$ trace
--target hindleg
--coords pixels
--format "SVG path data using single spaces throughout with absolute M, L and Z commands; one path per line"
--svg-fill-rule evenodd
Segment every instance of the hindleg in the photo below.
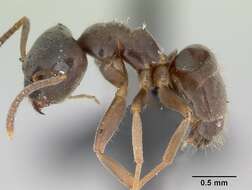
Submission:
M 147 92 L 143 89 L 141 89 L 135 98 L 131 106 L 132 118 L 132 140 L 133 152 L 134 160 L 136 164 L 135 168 L 135 172 L 133 186 L 132 190 L 137 190 L 139 189 L 139 185 L 141 174 L 142 166 L 144 161 L 143 154 L 142 132 L 142 122 L 140 112 L 141 114 L 142 107 L 143 107 L 145 103 L 144 100 L 146 97 Z
M 159 164 L 146 175 L 141 179 L 141 187 L 143 186 L 160 172 L 166 168 L 167 166 L 171 165 L 182 142 L 188 130 L 191 120 L 191 112 L 190 110 L 182 100 L 181 98 L 177 96 L 174 92 L 167 87 L 165 86 L 160 86 L 158 91 L 159 93 L 160 100 L 163 105 L 176 111 L 182 114 L 184 118 L 176 130 L 169 142 L 165 151 L 163 155 L 162 160 Z

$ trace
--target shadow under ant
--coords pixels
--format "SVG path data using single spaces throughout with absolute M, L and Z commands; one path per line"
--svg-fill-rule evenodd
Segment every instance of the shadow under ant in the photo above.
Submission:
M 93 145 L 95 133 L 99 121 L 98 117 L 93 117 L 98 119 L 94 119 L 84 123 L 82 118 L 77 119 L 75 124 L 68 124 L 65 120 L 63 125 L 65 125 L 78 130 L 74 132 L 65 131 L 57 137 L 49 138 L 39 142 L 36 146 L 40 147 L 39 153 L 37 149 L 35 155 L 40 157 L 38 164 L 39 166 L 35 163 L 35 168 L 39 168 L 39 173 L 53 173 L 53 176 L 61 176 L 63 180 L 69 180 L 78 176 L 81 178 L 81 183 L 85 184 L 85 181 L 91 179 L 97 175 L 97 171 L 102 177 L 102 182 L 98 184 L 106 182 L 103 187 L 106 187 L 108 180 L 109 182 L 108 188 L 112 187 L 118 189 L 125 189 L 122 185 L 113 178 L 100 164 L 93 151 Z M 147 106 L 142 113 L 143 127 L 144 162 L 143 169 L 143 175 L 147 173 L 147 172 L 160 162 L 162 154 L 169 140 L 181 119 L 180 115 L 161 106 L 156 98 L 151 105 Z M 133 158 L 131 135 L 131 125 L 132 119 L 129 107 L 126 111 L 125 116 L 120 125 L 119 130 L 108 146 L 106 152 L 116 160 L 120 161 L 120 162 L 133 173 L 135 165 Z M 155 188 L 161 188 L 159 184 L 155 183 L 156 180 L 153 180 L 154 183 L 150 183 L 143 188 L 147 190 Z

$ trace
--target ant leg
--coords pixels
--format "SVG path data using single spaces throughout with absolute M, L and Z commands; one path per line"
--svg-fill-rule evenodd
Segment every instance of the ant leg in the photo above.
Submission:
M 68 99 L 84 99 L 85 98 L 94 100 L 97 104 L 100 104 L 100 102 L 95 96 L 86 94 L 81 94 L 77 95 L 69 96 Z
M 142 107 L 146 104 L 145 99 L 146 101 L 147 92 L 145 89 L 141 89 L 138 93 L 136 97 L 134 98 L 133 103 L 131 106 L 131 111 L 133 116 L 132 123 L 132 140 L 133 150 L 134 160 L 136 164 L 135 171 L 133 186 L 132 190 L 138 190 L 139 188 L 142 166 L 144 161 L 143 154 L 142 132 L 142 122 L 140 113 L 142 109 Z
M 187 132 L 191 122 L 191 111 L 189 107 L 183 102 L 181 98 L 176 95 L 173 91 L 169 89 L 169 87 L 164 86 L 160 86 L 158 91 L 159 93 L 160 100 L 163 105 L 176 111 L 182 114 L 184 118 L 178 127 L 170 140 L 164 153 L 162 159 L 161 163 L 159 164 L 146 175 L 141 179 L 141 187 L 142 187 L 160 172 L 168 166 L 171 165 L 182 142 Z
M 11 36 L 22 26 L 21 34 L 20 49 L 21 57 L 20 59 L 23 63 L 26 56 L 26 48 L 30 26 L 29 20 L 28 18 L 24 16 L 19 20 L 6 32 L 0 37 L 0 45 L 1 47 L 10 36 Z
M 133 180 L 132 174 L 129 172 L 120 164 L 104 153 L 106 147 L 108 143 L 114 134 L 118 129 L 119 124 L 124 114 L 124 113 L 126 106 L 126 102 L 125 98 L 126 94 L 127 84 L 126 82 L 121 88 L 119 88 L 113 101 L 102 120 L 100 125 L 98 129 L 97 129 L 94 146 L 94 151 L 99 159 L 103 165 L 111 170 L 113 174 L 117 176 L 122 184 L 126 185 L 129 189 L 132 186 Z
M 127 187 L 131 189 L 133 182 L 133 175 L 124 167 L 122 165 L 105 154 L 105 149 L 108 143 L 118 129 L 118 127 L 123 117 L 126 107 L 126 98 L 128 85 L 127 74 L 124 64 L 121 59 L 112 59 L 110 60 L 102 61 L 98 61 L 99 66 L 102 73 L 105 78 L 118 88 L 114 98 L 110 106 L 106 112 L 96 132 L 94 147 L 94 151 L 102 164 L 111 171 L 114 175 L 118 177 L 119 181 Z
M 140 89 L 138 93 L 134 99 L 132 104 L 131 107 L 132 117 L 133 115 L 132 122 L 132 140 L 133 150 L 134 160 L 136 164 L 135 168 L 135 172 L 133 186 L 132 190 L 139 190 L 140 188 L 140 182 L 142 166 L 144 161 L 143 154 L 142 130 L 142 122 L 140 113 L 141 113 L 142 108 L 146 105 L 150 88 L 152 86 L 151 79 L 151 73 L 150 68 L 148 64 L 144 65 L 145 69 L 139 73 L 140 83 Z

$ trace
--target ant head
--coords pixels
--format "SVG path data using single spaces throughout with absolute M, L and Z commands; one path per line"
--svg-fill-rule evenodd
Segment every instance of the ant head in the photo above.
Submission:
M 83 52 L 77 43 L 72 37 L 70 31 L 66 27 L 61 24 L 59 24 L 45 31 L 36 41 L 29 52 L 23 64 L 23 70 L 25 78 L 24 83 L 25 86 L 31 85 L 35 82 L 42 80 L 47 79 L 60 74 L 64 74 L 68 77 L 62 83 L 55 85 L 42 88 L 30 94 L 29 97 L 35 110 L 42 114 L 41 109 L 51 104 L 55 104 L 60 102 L 70 95 L 73 90 L 78 86 L 81 80 L 86 69 L 87 63 L 86 55 Z
M 73 38 L 69 30 L 61 24 L 59 24 L 45 31 L 36 41 L 27 55 L 23 60 L 22 68 L 24 75 L 24 84 L 25 88 L 16 96 L 9 110 L 7 120 L 7 130 L 10 137 L 12 137 L 14 128 L 13 128 L 15 116 L 18 107 L 22 100 L 28 95 L 35 109 L 35 110 L 42 114 L 41 109 L 52 104 L 58 103 L 68 97 L 71 93 L 79 84 L 85 72 L 87 65 L 87 60 L 85 54 Z

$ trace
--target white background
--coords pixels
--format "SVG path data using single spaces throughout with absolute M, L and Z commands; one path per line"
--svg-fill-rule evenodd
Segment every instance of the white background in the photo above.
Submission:
M 150 0 L 134 1 L 124 1 L 120 0 L 100 1 L 96 0 L 88 1 L 53 1 L 9 0 L 1 3 L 0 20 L 0 35 L 4 32 L 16 21 L 25 15 L 31 19 L 31 30 L 28 43 L 28 48 L 44 30 L 60 22 L 70 28 L 74 37 L 78 38 L 87 27 L 97 22 L 117 20 L 125 22 L 130 17 L 128 24 L 132 27 L 140 27 L 144 22 L 166 53 L 176 48 L 180 50 L 191 43 L 200 43 L 208 46 L 215 54 L 220 64 L 220 70 L 225 80 L 229 103 L 229 109 L 226 134 L 226 142 L 221 151 L 196 152 L 192 150 L 183 152 L 178 154 L 172 166 L 168 168 L 144 187 L 145 190 L 156 189 L 160 190 L 171 189 L 251 189 L 252 157 L 251 147 L 252 143 L 251 110 L 252 54 L 252 3 L 248 0 L 221 0 L 204 1 L 200 0 L 154 1 Z M 22 103 L 16 119 L 15 139 L 11 142 L 7 140 L 5 129 L 5 120 L 9 105 L 15 96 L 23 88 L 23 77 L 19 56 L 19 43 L 20 33 L 18 32 L 0 48 L 1 67 L 0 72 L 0 173 L 0 189 L 9 190 L 31 189 L 42 190 L 69 189 L 73 190 L 88 189 L 125 189 L 109 172 L 102 167 L 91 150 L 96 128 L 104 112 L 114 97 L 115 88 L 103 79 L 91 57 L 87 72 L 80 86 L 74 94 L 87 93 L 96 95 L 103 104 L 99 105 L 87 100 L 73 100 L 45 109 L 46 117 L 35 113 L 27 100 Z M 177 114 L 167 110 L 160 111 L 158 105 L 146 109 L 143 116 L 145 159 L 144 173 L 160 161 L 161 155 L 172 129 L 178 124 L 179 118 Z M 130 137 L 130 116 L 128 112 L 119 130 L 108 149 L 109 154 L 122 162 L 128 168 L 133 169 L 132 155 Z M 192 175 L 237 175 L 238 179 L 228 179 L 228 188 L 208 187 L 200 187 L 200 179 L 191 178 Z M 137 90 L 136 73 L 129 67 L 130 85 L 129 103 Z

